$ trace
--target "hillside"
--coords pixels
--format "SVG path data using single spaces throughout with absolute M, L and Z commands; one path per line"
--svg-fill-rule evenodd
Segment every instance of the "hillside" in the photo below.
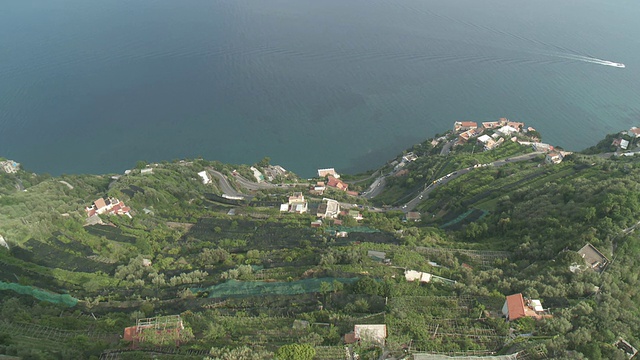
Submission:
M 639 160 L 632 156 L 609 156 L 612 135 L 584 153 L 566 154 L 560 163 L 548 163 L 549 154 L 510 141 L 485 152 L 470 143 L 446 149 L 453 133 L 414 146 L 377 171 L 341 177 L 348 189 L 360 192 L 360 196 L 316 183 L 325 179 L 304 180 L 270 165 L 268 157 L 251 168 L 198 159 L 148 164 L 141 162 L 125 175 L 66 175 L 56 178 L 21 170 L 13 174 L 0 173 L 0 233 L 9 248 L 0 247 L 0 313 L 0 353 L 32 359 L 145 358 L 191 359 L 290 359 L 344 359 L 346 340 L 360 338 L 347 349 L 367 360 L 382 357 L 428 359 L 430 354 L 487 356 L 512 354 L 517 359 L 628 359 L 619 340 L 640 347 L 640 282 L 636 268 L 640 261 L 640 240 L 634 230 L 640 222 Z M 525 301 L 539 299 L 544 310 L 507 322 L 501 312 L 507 296 L 521 293 Z M 139 329 L 133 343 L 121 339 L 125 329 L 148 317 L 165 323 L 180 314 L 181 331 Z M 316 213 L 331 207 L 323 198 L 335 199 L 344 212 L 315 226 Z M 302 213 L 280 211 L 281 203 L 302 204 L 295 192 L 301 192 L 309 210 Z M 386 325 L 386 336 L 380 336 L 374 325 Z M 595 256 L 602 260 L 592 268 L 586 261 Z M 92 204 L 103 213 L 90 218 Z M 256 171 L 269 178 L 257 184 Z

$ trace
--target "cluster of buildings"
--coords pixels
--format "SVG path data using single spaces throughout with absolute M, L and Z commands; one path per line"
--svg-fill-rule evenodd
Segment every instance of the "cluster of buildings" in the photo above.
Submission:
M 458 121 L 454 122 L 454 131 L 459 134 L 457 144 L 462 144 L 468 142 L 470 139 L 478 137 L 478 141 L 483 144 L 485 150 L 491 150 L 500 145 L 504 141 L 503 137 L 509 137 L 518 133 L 527 133 L 536 130 L 531 127 L 525 128 L 525 124 L 522 122 L 514 122 L 504 118 L 500 118 L 498 121 L 484 122 L 479 127 L 477 122 L 469 121 Z M 492 136 L 487 135 L 479 136 L 487 130 L 492 130 L 493 132 Z
M 631 144 L 630 145 L 630 141 L 625 139 L 621 137 L 614 139 L 611 145 L 612 146 L 617 148 L 617 150 L 627 150 Z M 631 127 L 631 129 L 625 132 L 622 132 L 621 135 L 627 135 L 632 139 L 630 140 L 636 139 L 640 137 L 640 128 L 636 127 Z
M 357 196 L 359 194 L 357 192 L 349 191 L 348 188 L 348 184 L 341 180 L 340 179 L 340 175 L 336 172 L 334 168 L 328 168 L 324 169 L 318 169 L 318 177 L 322 178 L 326 178 L 326 182 L 318 182 L 314 187 L 313 191 L 317 194 L 319 191 L 321 195 L 327 187 L 331 187 L 345 192 L 349 195 L 353 196 Z M 318 188 L 316 191 L 316 187 Z
M 20 164 L 13 160 L 3 160 L 5 161 L 0 161 L 0 168 L 5 172 L 11 174 L 11 173 L 15 173 L 19 170 L 20 166 Z
M 530 134 L 536 130 L 532 127 L 525 127 L 525 123 L 511 121 L 505 118 L 500 118 L 498 121 L 484 122 L 479 127 L 477 122 L 469 121 L 458 121 L 454 123 L 454 130 L 458 135 L 458 140 L 455 145 L 464 144 L 473 138 L 477 138 L 478 143 L 482 144 L 484 151 L 492 150 L 504 143 L 506 137 L 512 141 L 523 145 L 530 145 L 536 151 L 541 151 L 547 153 L 545 160 L 546 164 L 556 164 L 560 163 L 569 152 L 555 150 L 551 145 L 539 142 L 539 139 L 534 135 Z M 517 134 L 528 134 L 527 139 L 533 141 L 524 141 L 518 138 Z M 482 133 L 488 130 L 494 131 L 491 135 Z M 640 128 L 638 132 L 640 135 Z
M 400 176 L 405 175 L 409 172 L 406 170 L 401 170 L 405 165 L 418 159 L 418 156 L 413 153 L 414 152 L 409 152 L 404 155 L 403 155 L 401 161 L 395 160 L 389 164 L 392 166 L 394 166 L 394 170 L 396 173 L 395 177 L 396 176 Z
M 125 215 L 131 218 L 130 209 L 121 201 L 116 198 L 108 197 L 107 199 L 101 198 L 97 199 L 91 206 L 85 208 L 88 217 L 102 214 L 121 215 Z

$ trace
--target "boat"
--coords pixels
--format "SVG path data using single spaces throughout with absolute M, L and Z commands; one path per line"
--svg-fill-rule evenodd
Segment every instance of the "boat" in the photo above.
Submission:
M 624 68 L 626 67 L 625 64 L 621 63 L 617 63 L 613 62 L 612 64 L 611 62 L 611 66 L 617 67 L 620 68 Z

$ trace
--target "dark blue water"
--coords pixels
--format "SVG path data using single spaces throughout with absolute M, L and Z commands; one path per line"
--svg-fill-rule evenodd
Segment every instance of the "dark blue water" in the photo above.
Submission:
M 609 133 L 640 124 L 640 5 L 637 1 L 543 0 L 533 2 L 506 0 L 393 1 L 389 0 L 235 0 L 147 1 L 21 0 L 0 3 L 0 155 L 18 160 L 31 170 L 55 174 L 121 172 L 139 160 L 156 161 L 198 156 L 234 163 L 253 163 L 265 156 L 306 177 L 319 167 L 331 167 L 350 172 L 374 168 L 408 146 L 452 127 L 454 120 L 485 121 L 503 117 L 525 122 L 541 131 L 546 141 L 576 151 L 593 144 Z M 573 59 L 578 55 L 625 63 L 625 70 Z

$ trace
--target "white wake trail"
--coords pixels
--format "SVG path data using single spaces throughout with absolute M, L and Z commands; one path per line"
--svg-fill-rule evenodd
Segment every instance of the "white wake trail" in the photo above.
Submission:
M 570 60 L 578 61 L 608 66 L 620 68 L 625 68 L 624 64 L 592 57 L 578 55 L 568 54 L 547 54 L 551 56 L 563 58 Z

